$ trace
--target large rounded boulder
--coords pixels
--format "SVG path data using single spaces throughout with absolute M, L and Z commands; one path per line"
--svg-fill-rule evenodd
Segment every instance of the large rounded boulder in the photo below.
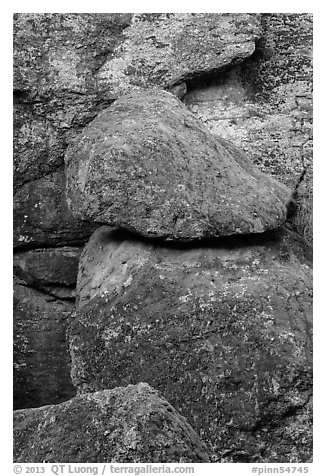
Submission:
M 66 155 L 68 203 L 75 216 L 83 219 L 126 229 L 147 237 L 156 237 L 168 240 L 190 240 L 206 237 L 248 233 L 258 233 L 277 227 L 286 219 L 290 189 L 255 169 L 248 158 L 238 149 L 227 142 L 212 135 L 192 113 L 172 94 L 164 91 L 153 90 L 124 96 L 97 116 L 69 146 Z
M 158 462 L 209 462 L 207 449 L 195 432 L 181 415 L 155 390 L 145 383 L 78 396 L 59 405 L 51 405 L 14 412 L 14 461 L 22 463 L 60 463 L 64 462 L 83 463 L 129 462 L 133 463 Z
M 308 460 L 311 449 L 311 414 L 309 407 L 312 384 L 311 328 L 312 324 L 312 280 L 308 249 L 297 236 L 287 231 L 206 241 L 199 244 L 166 244 L 138 239 L 131 235 L 103 227 L 94 233 L 81 257 L 77 287 L 79 312 L 69 331 L 73 381 L 81 393 L 145 381 L 159 390 L 190 423 L 210 448 L 216 461 L 302 462 Z

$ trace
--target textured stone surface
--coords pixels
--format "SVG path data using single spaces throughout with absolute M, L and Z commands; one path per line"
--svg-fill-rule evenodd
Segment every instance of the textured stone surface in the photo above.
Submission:
M 113 56 L 108 59 L 99 70 L 97 74 L 99 89 L 104 89 L 114 93 L 116 97 L 153 85 L 157 85 L 163 88 L 168 88 L 197 76 L 219 71 L 231 64 L 236 64 L 252 54 L 255 49 L 255 42 L 261 35 L 260 15 L 254 14 L 170 13 L 164 14 L 152 13 L 148 14 L 134 14 L 130 25 L 123 31 L 123 42 L 116 46 Z
M 85 219 L 128 229 L 145 236 L 176 240 L 189 240 L 203 237 L 260 232 L 279 226 L 285 220 L 290 192 L 286 187 L 255 170 L 250 161 L 240 150 L 210 134 L 179 100 L 169 93 L 162 91 L 153 91 L 126 96 L 118 100 L 88 125 L 69 147 L 66 154 L 68 203 L 75 216 Z
M 260 36 L 260 20 L 258 15 L 236 14 L 222 15 L 210 14 L 102 14 L 23 13 L 14 15 L 14 92 L 15 106 L 14 179 L 15 187 L 53 171 L 63 162 L 64 149 L 71 138 L 105 106 L 128 91 L 145 88 L 155 85 L 172 88 L 176 82 L 213 70 L 218 70 L 230 63 L 236 63 L 253 53 L 256 39 Z
M 81 248 L 75 247 L 64 247 L 60 248 L 40 249 L 14 254 L 14 267 L 15 273 L 32 285 L 42 280 L 46 284 L 57 284 L 65 286 L 73 286 L 76 284 L 79 258 L 81 252 Z
M 287 223 L 312 245 L 312 20 L 311 14 L 14 14 L 14 246 L 14 272 L 20 281 L 15 285 L 14 316 L 15 408 L 57 403 L 74 396 L 65 333 L 72 314 L 79 249 L 99 224 L 91 225 L 73 216 L 66 202 L 64 160 L 67 147 L 101 111 L 125 93 L 166 89 L 182 100 L 203 127 L 238 146 L 254 166 L 291 188 L 293 201 L 287 211 Z M 92 236 L 79 264 L 78 297 L 79 316 L 71 330 L 74 381 L 84 391 L 147 380 L 162 392 L 208 442 L 217 462 L 311 462 L 311 285 L 309 248 L 293 234 L 233 236 L 197 244 L 166 244 L 101 230 Z M 96 442 L 102 441 L 94 428 L 97 416 L 89 425 L 95 444 L 88 446 L 88 435 L 78 433 L 80 417 L 89 422 L 84 400 L 71 427 L 55 415 L 58 407 L 47 417 L 42 410 L 19 413 L 24 422 L 16 434 L 16 452 L 34 462 L 32 445 L 40 450 L 40 463 L 49 456 L 66 461 L 66 451 L 72 441 L 71 462 L 79 454 L 78 441 L 86 448 L 83 457 L 98 462 Z M 175 172 L 165 181 L 165 161 L 180 143 L 169 139 L 187 128 L 185 151 L 200 152 L 191 141 L 195 138 L 190 121 L 176 120 L 155 173 L 160 174 L 164 186 L 152 192 L 160 200 L 152 218 L 148 189 L 141 195 L 134 194 L 135 186 L 151 169 L 141 160 L 135 168 L 123 169 L 123 177 L 137 177 L 125 183 L 123 209 L 147 233 L 137 213 L 155 225 L 159 222 L 166 189 L 176 185 L 175 200 L 167 210 L 167 224 L 178 234 L 188 219 L 194 224 L 199 214 L 188 215 L 181 209 L 187 199 Z M 117 461 L 134 461 L 133 447 L 142 461 L 143 441 L 117 419 L 117 431 L 111 435 Z M 200 193 L 208 219 L 214 211 L 207 200 L 210 188 L 199 181 L 206 171 L 211 185 L 218 176 L 205 165 L 193 176 L 181 170 L 194 192 Z M 150 446 L 157 459 L 192 454 L 201 461 L 206 458 L 194 450 L 198 445 L 177 438 L 177 446 Z M 221 214 L 228 226 L 240 218 L 247 223 L 248 213 L 242 213 L 243 198 L 251 198 L 240 190 L 232 172 L 232 189 L 237 195 L 239 214 Z M 249 165 L 233 147 L 218 139 L 218 149 L 231 154 L 243 169 Z M 32 415 L 41 415 L 46 428 L 31 425 L 30 433 L 24 433 Z M 123 115 L 121 135 L 117 142 L 128 137 L 130 125 Z M 127 143 L 131 149 L 148 132 L 144 129 Z M 149 105 L 144 101 L 136 107 L 141 116 Z M 100 184 L 105 175 L 101 169 L 93 181 Z M 143 430 L 152 438 L 155 427 L 151 424 Z M 254 202 L 259 207 L 265 192 L 260 182 L 261 197 Z M 149 158 L 154 144 L 144 143 Z M 63 440 L 57 438 L 56 430 L 64 428 Z M 49 425 L 53 430 L 50 441 L 45 433 Z M 150 120 L 153 129 L 157 123 L 156 113 Z M 126 442 L 126 452 L 121 455 L 121 441 Z M 256 222 L 246 232 L 258 231 Z M 178 436 L 181 426 L 172 425 Z M 110 202 L 122 197 L 118 192 Z M 74 204 L 78 213 L 81 202 Z
M 64 150 L 71 135 L 76 134 L 85 123 L 95 116 L 108 97 L 99 97 L 95 74 L 111 53 L 123 30 L 130 23 L 131 14 L 14 14 L 14 63 L 15 139 L 14 181 L 17 187 L 24 183 L 41 177 L 57 168 L 63 161 Z
M 36 249 L 30 251 L 15 253 L 13 261 L 14 267 L 14 274 L 28 285 L 33 287 L 55 297 L 74 300 L 77 277 L 79 258 L 81 252 L 81 248 L 75 247 L 62 247 L 58 248 Z
M 188 92 L 184 100 L 189 109 L 215 134 L 229 140 L 246 152 L 253 162 L 262 171 L 273 176 L 294 190 L 303 170 L 309 171 L 305 181 L 311 177 L 312 163 L 313 118 L 312 101 L 312 61 L 313 29 L 312 14 L 262 14 L 263 36 L 257 43 L 254 55 L 246 61 L 227 72 L 187 84 Z M 304 208 L 307 221 L 300 228 L 310 242 L 312 234 L 311 222 L 312 208 L 307 208 L 312 201 L 298 194 L 298 221 L 302 220 L 301 209 Z M 312 182 L 308 187 L 312 189 Z
M 18 190 L 14 196 L 14 248 L 40 247 L 45 244 L 54 246 L 61 245 L 61 246 L 85 242 L 95 228 L 93 224 L 88 224 L 77 219 L 73 216 L 68 207 L 65 194 L 65 177 L 64 172 L 60 170 L 37 180 L 25 184 Z
M 297 206 L 294 214 L 293 221 L 294 226 L 299 233 L 305 237 L 308 243 L 312 246 L 313 244 L 313 188 L 312 171 L 308 171 L 304 176 L 302 181 L 299 184 L 295 193 L 295 199 Z
M 137 241 L 134 237 L 102 228 L 92 237 L 81 258 L 78 288 L 80 293 L 79 312 L 70 329 L 70 344 L 73 382 L 82 391 L 91 391 L 145 381 L 159 389 L 172 405 L 183 414 L 205 442 L 210 445 L 217 461 L 305 462 L 311 453 L 311 423 L 306 405 L 311 394 L 311 337 L 312 289 L 309 250 L 298 236 L 284 230 L 269 236 L 265 234 L 208 241 L 199 245 L 161 245 L 145 241 Z M 278 443 L 284 437 L 283 446 Z
M 14 412 L 14 462 L 53 463 L 71 462 L 75 463 L 142 462 L 164 463 L 181 462 L 209 462 L 206 448 L 192 428 L 180 414 L 150 386 L 144 383 L 134 386 L 130 386 L 88 394 L 76 397 L 59 405 L 53 405 L 35 409 L 21 410 Z
M 71 382 L 70 373 L 70 362 L 66 339 L 66 330 L 67 324 L 74 310 L 74 306 L 70 303 L 56 299 L 28 286 L 24 283 L 19 282 L 14 285 L 14 309 L 13 313 L 14 327 L 13 335 L 14 349 L 14 408 L 21 408 L 34 407 L 51 403 L 55 404 L 64 401 L 75 394 L 75 390 Z
M 230 140 L 245 151 L 261 170 L 276 177 L 293 188 L 303 168 L 312 162 L 312 19 L 310 15 L 302 14 L 263 14 L 264 35 L 257 45 L 255 53 L 251 58 L 221 75 L 212 75 L 209 79 L 188 85 L 189 92 L 185 98 L 186 106 L 215 134 Z
M 63 163 L 63 158 L 66 145 L 62 131 L 53 125 L 52 121 L 32 113 L 30 108 L 24 107 L 14 103 L 14 143 L 14 190 L 17 191 L 22 184 L 38 178 L 54 170 Z

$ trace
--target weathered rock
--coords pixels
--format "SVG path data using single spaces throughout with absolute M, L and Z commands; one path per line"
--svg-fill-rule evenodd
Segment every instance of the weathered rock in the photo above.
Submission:
M 288 461 L 306 461 L 311 451 L 310 440 L 290 438 L 288 428 L 283 426 L 285 417 L 292 415 L 293 435 L 310 429 L 306 419 L 295 418 L 305 407 L 311 393 L 312 378 L 311 373 L 311 270 L 304 242 L 284 230 L 269 236 L 265 234 L 208 241 L 200 245 L 165 245 L 137 240 L 132 236 L 102 228 L 94 234 L 81 257 L 78 288 L 80 295 L 79 312 L 70 329 L 70 349 L 72 357 L 72 379 L 80 391 L 91 391 L 145 381 L 159 389 L 171 404 L 184 415 L 203 440 L 212 447 L 217 461 Z M 285 442 L 281 450 L 277 440 L 284 434 Z
M 126 92 L 155 85 L 172 88 L 185 79 L 214 70 L 219 70 L 230 63 L 237 63 L 253 53 L 256 39 L 260 36 L 260 16 L 255 14 L 125 14 L 113 13 L 105 14 L 19 13 L 14 15 L 14 97 L 15 101 L 14 184 L 16 189 L 26 182 L 37 179 L 55 170 L 63 161 L 63 153 L 66 146 L 82 127 L 95 117 L 99 111 Z
M 16 193 L 14 197 L 14 246 L 16 249 L 30 247 L 41 247 L 45 244 L 48 246 L 83 244 L 95 229 L 94 225 L 80 221 L 73 216 L 68 207 L 65 194 L 65 177 L 64 172 L 60 170 L 35 181 L 27 183 L 20 188 Z
M 303 169 L 312 163 L 312 73 L 313 22 L 311 14 L 274 14 L 262 14 L 263 35 L 256 45 L 255 53 L 243 63 L 219 74 L 188 83 L 188 93 L 184 99 L 185 103 L 198 118 L 203 121 L 212 133 L 231 141 L 243 150 L 262 171 L 273 176 L 293 189 Z
M 75 291 L 80 253 L 82 248 L 74 247 L 62 247 L 60 248 L 36 249 L 30 251 L 15 253 L 13 261 L 14 267 L 14 274 L 28 285 L 45 293 L 61 299 L 66 299 L 75 300 L 76 295 Z
M 66 146 L 62 131 L 55 127 L 50 120 L 32 113 L 30 109 L 19 105 L 14 105 L 14 126 L 13 130 L 14 134 L 14 188 L 16 192 L 22 184 L 36 179 L 52 171 L 63 164 L 64 154 Z
M 123 42 L 116 45 L 113 57 L 109 57 L 97 73 L 99 88 L 114 92 L 116 97 L 153 85 L 157 85 L 163 88 L 168 88 L 197 76 L 219 71 L 228 66 L 242 61 L 247 57 L 252 55 L 255 49 L 255 42 L 261 35 L 260 15 L 254 14 L 224 14 L 204 13 L 198 14 L 184 13 L 142 14 L 133 14 L 132 22 L 123 32 Z
M 28 284 L 34 286 L 41 282 L 46 285 L 54 284 L 68 287 L 76 285 L 79 259 L 81 252 L 81 248 L 77 247 L 64 247 L 60 248 L 53 248 L 37 249 L 25 252 L 19 252 L 14 255 L 13 263 L 15 275 L 22 279 Z
M 21 410 L 14 412 L 14 461 L 27 463 L 62 462 L 85 463 L 129 462 L 136 463 L 154 462 L 158 463 L 189 462 L 210 462 L 206 447 L 183 417 L 165 400 L 159 396 L 158 392 L 145 383 L 78 396 L 59 405 L 53 405 L 35 409 Z
M 236 234 L 261 232 L 278 226 L 285 220 L 290 192 L 286 187 L 256 170 L 240 150 L 223 140 L 215 137 L 193 116 L 181 102 L 170 93 L 162 91 L 153 91 L 126 96 L 118 100 L 88 125 L 69 147 L 66 154 L 68 203 L 76 217 L 128 229 L 144 236 L 176 240 L 188 240 L 205 237 Z
M 14 387 L 14 408 L 22 408 L 33 407 L 53 403 L 59 403 L 75 395 L 75 390 L 70 377 L 70 362 L 66 339 L 66 330 L 68 322 L 74 310 L 74 306 L 69 303 L 56 299 L 28 286 L 17 283 L 14 287 Z
M 281 462 L 287 463 L 292 462 L 303 461 L 309 463 L 313 462 L 312 442 L 313 440 L 313 402 L 311 396 L 305 405 L 301 408 L 284 416 L 283 420 L 278 422 L 277 427 L 274 426 L 272 431 L 267 427 L 259 427 L 255 433 L 256 439 L 260 438 L 267 442 L 264 453 L 264 461 Z
M 85 123 L 93 118 L 108 101 L 107 95 L 99 95 L 95 73 L 112 53 L 116 43 L 120 41 L 122 31 L 130 22 L 132 14 L 34 14 L 14 14 L 14 96 L 15 102 L 14 183 L 17 188 L 26 182 L 37 179 L 53 171 L 63 164 L 64 151 L 67 143 Z
M 312 246 L 313 244 L 313 189 L 312 170 L 309 170 L 304 176 L 302 181 L 300 182 L 296 191 L 295 190 L 294 198 L 296 202 L 296 209 L 294 214 L 293 221 L 294 226 L 299 233 L 304 236 L 308 243 Z
M 74 95 L 96 94 L 96 84 L 95 73 L 103 64 L 107 56 L 111 55 L 116 44 L 120 40 L 123 29 L 127 27 L 131 20 L 132 14 L 103 14 L 27 13 L 14 14 L 14 91 L 19 92 L 30 102 L 40 100 L 49 101 L 54 98 L 58 100 L 75 100 Z

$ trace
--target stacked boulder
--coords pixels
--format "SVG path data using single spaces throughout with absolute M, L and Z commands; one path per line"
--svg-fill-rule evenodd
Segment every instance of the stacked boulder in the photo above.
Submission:
M 229 143 L 212 135 L 187 109 L 178 99 L 168 92 L 155 90 L 126 96 L 118 100 L 109 108 L 98 115 L 71 144 L 66 155 L 68 204 L 76 217 L 123 228 L 147 237 L 180 241 L 237 234 L 260 233 L 278 226 L 285 221 L 291 193 L 286 187 L 255 169 L 248 158 Z
M 68 201 L 74 215 L 104 225 L 93 234 L 80 259 L 77 287 L 77 316 L 70 328 L 69 335 L 73 382 L 80 392 L 92 392 L 145 381 L 157 389 L 190 423 L 208 447 L 214 461 L 306 461 L 309 457 L 311 377 L 311 273 L 309 252 L 303 240 L 281 226 L 285 222 L 291 194 L 287 187 L 256 170 L 246 156 L 231 144 L 210 134 L 179 100 L 170 93 L 156 90 L 124 96 L 99 115 L 69 147 L 66 156 Z
M 222 71 L 230 64 L 238 64 L 253 53 L 256 41 L 261 35 L 260 14 L 186 14 L 79 13 L 15 13 L 13 20 L 13 34 L 14 156 L 13 164 L 14 198 L 14 242 L 15 264 L 14 303 L 14 357 L 15 409 L 61 402 L 75 394 L 69 376 L 69 359 L 65 337 L 67 325 L 74 311 L 74 289 L 76 285 L 76 264 L 66 252 L 68 248 L 78 256 L 82 248 L 98 225 L 78 218 L 71 213 L 67 205 L 64 157 L 68 145 L 98 113 L 124 94 L 153 87 L 166 88 L 181 97 L 187 90 L 185 82 L 198 75 Z M 69 266 L 69 280 L 63 278 L 56 264 L 53 269 L 50 282 L 48 274 L 54 263 L 52 250 L 64 271 Z M 37 369 L 41 361 L 43 370 Z
M 312 279 L 311 250 L 304 239 L 286 227 L 294 195 L 288 187 L 258 170 L 242 149 L 215 135 L 180 101 L 186 90 L 185 81 L 221 71 L 251 55 L 261 32 L 259 15 L 170 14 L 94 15 L 28 14 L 15 20 L 25 33 L 17 36 L 16 98 L 21 140 L 17 142 L 15 213 L 17 341 L 18 395 L 26 382 L 32 392 L 22 395 L 17 408 L 32 407 L 15 411 L 15 457 L 16 462 L 311 462 L 312 428 Z M 56 384 L 47 387 L 51 364 L 64 376 L 64 392 Z M 34 141 L 40 128 L 53 140 Z M 41 369 L 36 363 L 42 353 L 48 354 Z M 43 28 L 49 23 L 44 47 Z M 80 40 L 87 30 L 89 43 Z M 65 35 L 73 29 L 72 43 Z M 112 42 L 104 44 L 109 30 Z M 34 339 L 38 331 L 43 339 Z M 79 249 L 90 238 L 85 248 Z

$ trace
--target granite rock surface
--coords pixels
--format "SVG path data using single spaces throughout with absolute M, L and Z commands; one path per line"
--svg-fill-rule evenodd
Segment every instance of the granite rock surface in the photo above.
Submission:
M 312 278 L 309 248 L 299 236 L 284 230 L 271 235 L 263 234 L 211 240 L 204 244 L 167 245 L 139 239 L 104 227 L 94 234 L 81 257 L 78 282 L 78 313 L 70 328 L 69 335 L 73 382 L 82 393 L 145 381 L 160 391 L 180 413 L 184 415 L 213 453 L 216 461 L 307 462 L 311 450 L 311 414 L 308 410 L 312 386 Z M 277 450 L 278 440 L 283 433 L 286 442 L 282 451 Z M 291 416 L 291 432 L 284 422 Z
M 209 462 L 208 451 L 195 432 L 181 415 L 151 387 L 144 382 L 137 385 L 81 395 L 58 405 L 51 405 L 14 412 L 14 461 L 24 463 L 60 463 L 64 462 L 75 463 L 129 463 L 172 463 L 191 463 Z
M 170 93 L 162 91 L 153 91 L 124 96 L 96 117 L 71 144 L 66 152 L 67 182 L 67 198 L 72 213 L 78 218 L 127 229 L 144 236 L 172 240 L 189 240 L 208 237 L 262 232 L 279 226 L 285 221 L 291 192 L 287 187 L 255 169 L 248 158 L 237 148 L 227 142 L 212 135 L 187 109 L 181 102 Z

